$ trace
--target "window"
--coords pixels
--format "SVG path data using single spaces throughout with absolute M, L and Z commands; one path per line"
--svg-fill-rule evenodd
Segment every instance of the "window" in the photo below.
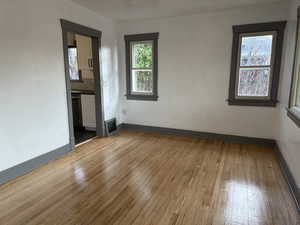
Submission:
M 233 26 L 233 46 L 232 53 L 231 72 L 228 105 L 264 106 L 275 106 L 277 102 L 277 94 L 279 78 L 284 31 L 286 23 L 284 20 L 280 22 L 277 22 L 245 25 Z
M 297 27 L 296 44 L 295 53 L 294 57 L 295 57 L 294 61 L 293 76 L 291 88 L 290 98 L 290 102 L 288 111 L 288 115 L 300 128 L 300 7 L 298 10 L 298 23 Z
M 158 33 L 150 33 L 146 34 L 125 35 L 126 53 L 126 59 L 127 93 L 127 99 L 138 100 L 152 100 L 154 101 L 158 99 L 157 86 L 157 80 L 158 46 Z
M 81 81 L 81 75 L 80 71 L 78 67 L 77 49 L 76 47 L 69 47 L 68 50 L 69 64 L 69 68 L 70 80 L 73 81 Z

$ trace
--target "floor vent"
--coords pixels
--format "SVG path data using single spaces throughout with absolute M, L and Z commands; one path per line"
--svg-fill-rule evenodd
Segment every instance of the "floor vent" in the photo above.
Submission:
M 107 136 L 110 136 L 114 134 L 118 131 L 117 127 L 116 118 L 113 118 L 113 119 L 105 121 L 105 127 Z

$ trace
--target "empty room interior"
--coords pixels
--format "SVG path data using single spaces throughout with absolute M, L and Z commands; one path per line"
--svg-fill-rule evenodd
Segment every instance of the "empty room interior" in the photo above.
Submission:
M 300 225 L 300 0 L 292 0 L 104 0 L 0 0 L 0 97 L 1 101 L 0 118 L 0 225 Z

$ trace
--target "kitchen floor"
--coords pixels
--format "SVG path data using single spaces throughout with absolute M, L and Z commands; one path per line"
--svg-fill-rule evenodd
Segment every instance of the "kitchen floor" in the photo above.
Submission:
M 80 131 L 74 131 L 75 141 L 75 145 L 76 145 L 83 142 L 88 140 L 96 136 L 96 131 L 91 131 L 84 130 Z

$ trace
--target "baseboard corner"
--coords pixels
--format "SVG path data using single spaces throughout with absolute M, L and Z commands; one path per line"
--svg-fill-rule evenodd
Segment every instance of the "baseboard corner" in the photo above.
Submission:
M 279 162 L 280 167 L 288 185 L 292 196 L 293 196 L 294 199 L 299 213 L 300 213 L 300 188 L 298 187 L 294 177 L 286 161 L 278 144 L 276 142 L 274 148 L 274 150 L 277 156 L 277 158 Z

